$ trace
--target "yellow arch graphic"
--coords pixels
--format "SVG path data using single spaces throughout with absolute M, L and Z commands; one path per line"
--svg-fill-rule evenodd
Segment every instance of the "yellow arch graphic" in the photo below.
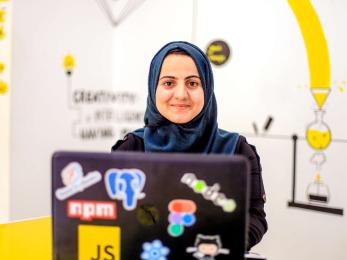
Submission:
M 299 24 L 306 48 L 308 59 L 310 74 L 310 86 L 312 94 L 319 108 L 321 110 L 330 92 L 330 63 L 327 43 L 318 17 L 312 5 L 309 0 L 288 0 L 289 5 L 294 13 Z

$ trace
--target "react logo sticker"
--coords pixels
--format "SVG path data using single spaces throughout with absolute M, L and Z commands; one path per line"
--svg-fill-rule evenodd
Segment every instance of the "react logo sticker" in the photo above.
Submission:
M 111 169 L 106 172 L 105 179 L 105 185 L 108 194 L 111 199 L 123 200 L 123 207 L 127 210 L 132 210 L 136 208 L 137 204 L 137 200 L 142 199 L 146 196 L 142 191 L 146 179 L 145 175 L 141 170 L 137 169 Z
M 176 237 L 180 236 L 183 234 L 185 225 L 187 227 L 191 226 L 196 222 L 196 218 L 194 214 L 196 211 L 196 205 L 193 201 L 189 200 L 177 199 L 176 200 L 172 200 L 169 204 L 168 208 L 170 212 L 168 219 L 169 223 L 170 223 L 168 227 L 168 232 L 171 236 Z
M 226 255 L 230 253 L 229 249 L 222 248 L 222 244 L 219 235 L 208 236 L 200 234 L 198 234 L 195 241 L 194 246 L 195 247 L 188 247 L 186 250 L 187 253 L 193 253 L 193 257 L 197 259 L 208 259 L 213 260 L 216 256 L 220 254 L 225 254 Z
M 141 259 L 150 260 L 167 260 L 167 255 L 169 254 L 170 250 L 166 247 L 164 246 L 160 240 L 155 240 L 151 242 L 145 242 L 143 245 L 143 251 L 141 255 Z
M 82 167 L 78 162 L 71 162 L 63 169 L 61 173 L 62 181 L 65 187 L 57 189 L 55 193 L 56 197 L 60 200 L 64 200 L 80 192 L 83 192 L 87 188 L 99 182 L 102 178 L 101 173 L 97 171 L 88 172 L 84 177 Z
M 196 174 L 190 173 L 185 173 L 181 179 L 181 182 L 188 185 L 188 186 L 194 190 L 194 192 L 202 194 L 202 195 L 206 200 L 210 200 L 217 206 L 218 206 L 222 207 L 223 211 L 227 212 L 229 213 L 234 211 L 236 207 L 236 202 L 232 199 L 230 199 L 226 198 L 225 194 L 219 192 L 220 188 L 220 184 L 214 184 L 214 185 L 210 187 L 202 180 L 198 180 L 195 175 Z

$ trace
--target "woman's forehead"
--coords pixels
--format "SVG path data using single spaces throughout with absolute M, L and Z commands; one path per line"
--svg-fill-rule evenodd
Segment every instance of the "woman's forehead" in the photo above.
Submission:
M 185 76 L 189 74 L 189 76 L 199 76 L 199 73 L 196 65 L 194 61 L 189 55 L 173 54 L 168 54 L 163 61 L 161 68 L 160 75 L 174 76 L 177 75 L 177 76 L 181 75 L 181 76 L 185 75 Z

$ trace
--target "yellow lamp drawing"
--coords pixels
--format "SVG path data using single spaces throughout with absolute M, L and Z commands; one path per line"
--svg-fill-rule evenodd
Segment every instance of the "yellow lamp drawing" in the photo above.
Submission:
M 68 76 L 70 76 L 72 74 L 73 70 L 75 67 L 75 61 L 74 57 L 70 54 L 69 54 L 64 57 L 64 63 L 63 61 L 64 68 Z

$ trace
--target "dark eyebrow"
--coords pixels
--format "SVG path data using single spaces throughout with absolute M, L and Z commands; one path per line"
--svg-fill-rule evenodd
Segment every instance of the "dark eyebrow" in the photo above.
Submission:
M 171 79 L 175 79 L 175 77 L 173 76 L 164 76 L 159 79 L 160 80 L 167 78 Z
M 159 80 L 166 79 L 164 78 L 169 79 L 176 79 L 176 77 L 172 76 L 164 76 L 159 79 Z M 194 78 L 200 79 L 200 77 L 195 75 L 193 75 L 186 77 L 185 80 L 189 79 Z
M 186 77 L 185 80 L 189 79 L 194 78 L 200 79 L 200 77 L 195 75 L 193 75 Z

